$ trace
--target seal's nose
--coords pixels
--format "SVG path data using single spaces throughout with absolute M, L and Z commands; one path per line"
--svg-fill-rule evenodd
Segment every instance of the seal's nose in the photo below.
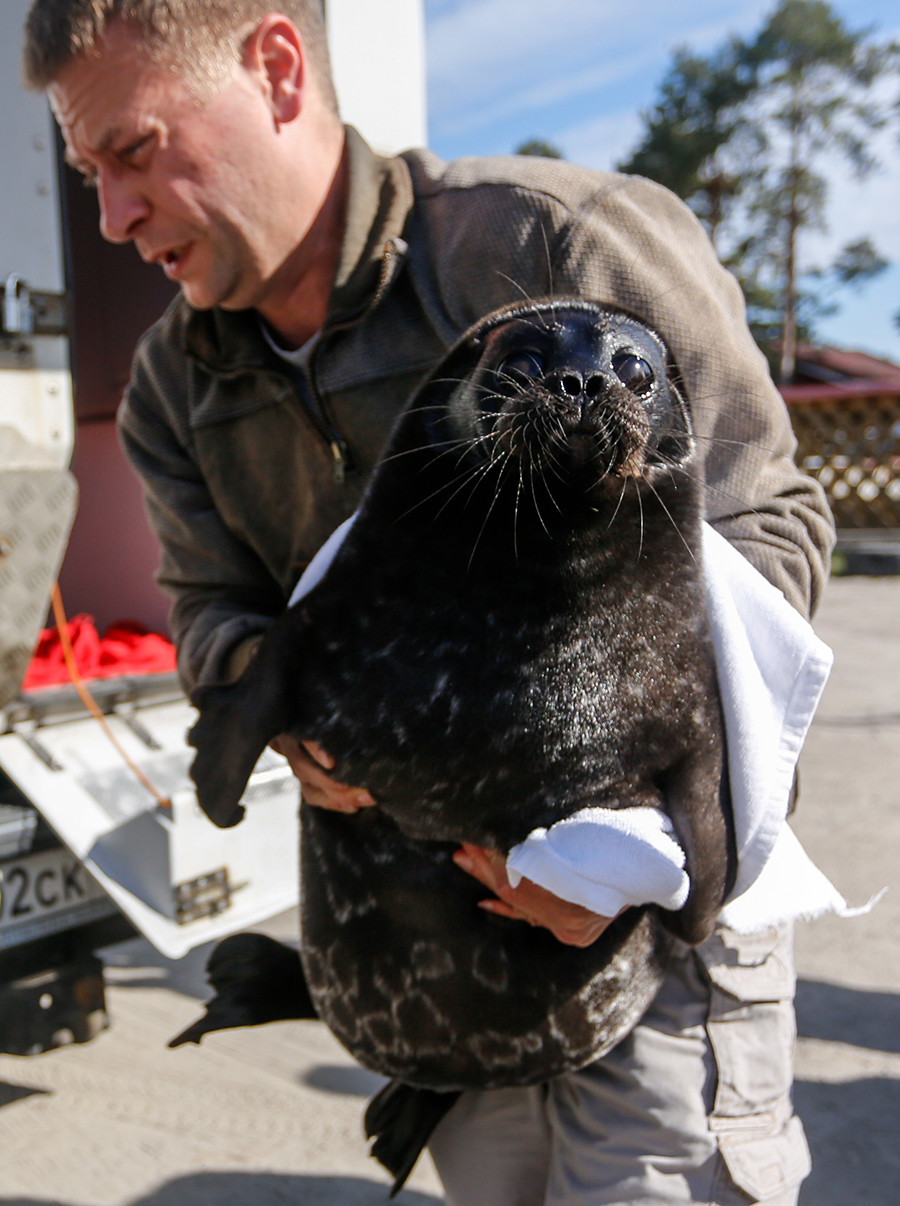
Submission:
M 570 369 L 550 374 L 546 379 L 546 385 L 551 392 L 563 398 L 581 399 L 586 402 L 595 399 L 605 390 L 607 382 L 605 376 L 598 372 L 583 373 Z
M 602 373 L 593 371 L 583 372 L 568 368 L 549 374 L 545 379 L 545 385 L 549 392 L 560 400 L 558 417 L 566 429 L 576 432 L 594 424 L 598 403 L 608 386 L 607 378 Z
M 584 385 L 582 376 L 579 372 L 572 370 L 567 370 L 562 372 L 554 373 L 550 376 L 547 383 L 550 389 L 560 397 L 577 398 L 581 395 Z

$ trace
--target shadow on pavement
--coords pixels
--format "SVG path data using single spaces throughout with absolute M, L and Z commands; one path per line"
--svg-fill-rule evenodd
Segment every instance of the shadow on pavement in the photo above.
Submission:
M 900 1053 L 900 995 L 887 991 L 864 990 L 827 982 L 802 979 L 797 982 L 796 1008 L 799 1033 L 802 1037 L 848 1044 L 881 1052 Z
M 156 951 L 144 937 L 137 937 L 104 949 L 101 953 L 105 966 L 106 985 L 127 988 L 163 988 L 199 1000 L 204 1000 L 213 995 L 205 975 L 206 962 L 216 942 L 207 943 L 195 948 L 179 960 L 170 960 Z
M 34 1095 L 49 1095 L 50 1091 L 42 1088 L 16 1084 L 6 1081 L 0 1081 L 0 1108 Z
M 896 1206 L 900 1181 L 900 1149 L 897 1142 L 896 1121 L 900 1114 L 900 1080 L 874 1077 L 839 1083 L 796 1082 L 794 1093 L 795 1108 L 802 1119 L 812 1153 L 813 1171 L 803 1184 L 799 1200 L 800 1206 L 843 1206 L 863 1202 L 868 1206 Z
M 101 952 L 106 968 L 107 984 L 123 987 L 142 987 L 165 988 L 184 996 L 206 1001 L 212 994 L 206 975 L 206 964 L 211 952 L 218 943 L 218 938 L 196 947 L 179 960 L 169 959 L 156 951 L 147 939 L 137 936 L 107 948 Z M 263 932 L 288 945 L 296 946 L 299 933 L 299 921 L 296 909 L 290 909 L 256 926 L 247 926 L 246 930 Z
M 900 1181 L 900 1148 L 896 1136 L 896 1121 L 900 1114 L 900 1079 L 874 1075 L 839 1082 L 798 1080 L 794 1088 L 794 1105 L 804 1124 L 812 1153 L 813 1171 L 802 1186 L 799 1206 L 840 1206 L 863 1201 L 869 1206 L 896 1206 Z M 805 1038 L 845 1044 L 871 1052 L 900 1053 L 900 997 L 897 993 L 859 989 L 805 978 L 797 983 L 796 1003 L 799 1034 Z
M 299 1206 L 387 1206 L 389 1186 L 355 1177 L 237 1172 L 205 1172 L 174 1179 L 147 1196 L 136 1199 L 126 1206 Z M 395 1200 L 399 1206 L 440 1206 L 440 1198 L 405 1189 Z M 0 1197 L 0 1206 L 66 1206 L 57 1200 L 52 1201 L 27 1197 Z
M 312 1088 L 336 1095 L 357 1096 L 367 1098 L 379 1092 L 385 1083 L 385 1078 L 356 1065 L 321 1064 L 311 1069 L 300 1078 L 300 1082 Z

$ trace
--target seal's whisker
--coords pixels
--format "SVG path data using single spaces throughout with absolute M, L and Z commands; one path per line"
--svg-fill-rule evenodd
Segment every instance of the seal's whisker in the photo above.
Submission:
M 542 467 L 551 472 L 558 482 L 564 486 L 567 484 L 567 478 L 563 470 L 563 467 L 552 442 L 550 442 L 545 450 L 545 460 Z M 561 513 L 561 509 L 551 490 L 548 487 L 547 493 L 550 500 L 557 512 Z
M 498 434 L 494 431 L 487 431 L 478 436 L 460 437 L 454 440 L 445 442 L 445 447 L 433 457 L 433 464 L 455 452 L 461 451 L 465 455 L 474 447 L 496 440 Z M 462 461 L 463 455 L 458 459 Z M 428 469 L 428 465 L 423 468 Z
M 455 387 L 463 385 L 470 385 L 471 383 L 468 377 L 458 377 L 445 376 L 441 377 L 436 377 L 430 380 L 430 384 L 439 385 L 451 385 Z M 446 404 L 437 403 L 435 404 L 426 404 L 416 403 L 416 410 L 435 409 L 446 410 Z
M 494 270 L 497 276 L 508 283 L 519 292 L 522 297 L 529 306 L 530 312 L 543 319 L 543 316 L 539 307 L 535 304 L 536 299 L 532 297 L 524 287 L 512 277 L 500 270 Z
M 459 468 L 467 458 L 471 446 L 469 442 L 462 441 L 444 449 L 435 455 L 430 465 L 426 463 L 416 470 L 417 475 L 421 476 L 429 473 L 431 467 L 446 458 L 456 456 L 455 470 Z M 454 476 L 451 480 L 438 487 L 436 493 L 455 484 L 459 477 Z M 478 466 L 471 466 L 469 471 L 474 468 Z
M 684 546 L 692 560 L 696 560 L 694 553 L 669 509 L 666 505 L 659 492 L 655 488 L 650 480 L 646 479 L 648 488 L 654 496 L 671 523 L 681 542 Z
M 399 515 L 397 519 L 404 519 L 451 488 L 456 487 L 442 506 L 438 514 L 442 514 L 446 507 L 468 483 L 482 474 L 486 469 L 486 464 L 479 464 L 469 469 L 463 477 L 461 482 L 457 479 L 442 483 L 439 487 L 419 500 L 413 505 Z
M 741 513 L 750 514 L 757 514 L 760 509 L 749 504 L 749 500 L 745 497 L 735 494 L 711 482 L 701 473 L 672 459 L 667 458 L 659 454 L 661 460 L 669 470 L 684 477 L 699 486 L 703 493 L 707 496 L 711 494 L 722 500 L 739 508 Z
M 519 320 L 523 325 L 532 327 L 535 330 L 544 333 L 554 330 L 555 324 L 547 319 L 541 311 L 538 309 L 534 312 L 540 321 L 536 321 L 520 316 Z
M 567 479 L 558 460 L 554 458 L 552 452 L 548 450 L 548 458 L 545 464 L 546 469 L 551 472 L 556 481 L 565 487 L 567 484 Z M 548 496 L 557 512 L 561 513 L 561 509 L 552 491 L 548 489 Z
M 712 447 L 722 447 L 727 449 L 736 448 L 746 448 L 748 441 L 737 438 L 731 438 L 694 431 L 690 436 L 697 442 Z M 758 444 L 754 440 L 753 444 L 754 450 L 769 456 L 777 455 L 779 450 Z
M 480 465 L 474 469 L 460 481 L 453 493 L 448 496 L 438 510 L 435 517 L 440 518 L 451 504 L 466 488 L 471 486 L 473 491 L 477 487 L 479 478 L 483 476 L 487 469 L 487 465 Z
M 552 262 L 546 228 L 542 220 L 540 227 L 545 253 L 548 277 L 548 295 L 552 297 L 554 293 L 553 271 Z
M 425 414 L 429 412 L 437 412 L 446 415 L 446 403 L 441 403 L 427 404 L 419 402 L 415 407 L 416 413 L 421 414 Z M 444 379 L 447 384 L 460 385 L 465 383 L 464 380 L 457 380 L 450 378 Z
M 499 433 L 494 427 L 485 429 L 479 436 L 468 437 L 467 441 L 469 445 L 475 447 L 492 442 L 496 443 L 499 439 Z M 482 417 L 487 418 L 492 417 L 482 412 L 478 412 Z
M 625 494 L 627 487 L 627 479 L 623 479 L 618 498 L 613 513 L 606 526 L 607 532 L 611 529 L 616 518 L 619 513 Z
M 512 526 L 513 546 L 513 552 L 514 558 L 517 563 L 519 559 L 518 540 L 518 525 L 521 499 L 524 483 L 524 464 L 520 457 L 519 459 L 515 499 L 513 509 L 513 522 Z
M 482 523 L 473 545 L 466 569 L 470 571 L 479 545 L 493 513 L 500 494 L 500 483 L 498 479 L 497 485 L 490 503 L 487 509 Z
M 409 456 L 420 455 L 424 452 L 431 452 L 434 445 L 423 444 L 391 454 L 383 456 L 382 463 L 386 464 L 393 461 L 397 461 Z M 474 443 L 471 439 L 460 437 L 452 441 L 447 441 L 446 447 L 434 456 L 434 462 L 456 451 L 469 448 Z M 485 440 L 491 436 L 485 436 Z
M 533 462 L 529 462 L 529 481 L 535 514 L 541 527 L 549 538 L 551 534 L 542 514 L 535 487 L 535 481 L 534 466 Z M 548 497 L 555 508 L 559 513 L 559 507 L 551 492 L 547 491 Z
M 494 374 L 496 378 L 500 383 L 508 385 L 517 390 L 520 396 L 524 394 L 521 379 L 515 377 L 511 374 L 497 369 Z M 489 392 L 488 387 L 483 387 Z

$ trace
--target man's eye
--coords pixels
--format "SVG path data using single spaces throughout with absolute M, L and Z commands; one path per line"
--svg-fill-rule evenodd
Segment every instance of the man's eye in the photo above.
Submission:
M 122 162 L 130 164 L 139 159 L 145 151 L 149 150 L 154 136 L 151 132 L 142 136 L 118 152 L 118 157 Z

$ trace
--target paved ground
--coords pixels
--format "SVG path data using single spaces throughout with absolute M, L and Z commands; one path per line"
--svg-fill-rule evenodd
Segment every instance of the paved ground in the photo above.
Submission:
M 360 1130 L 362 1107 L 378 1081 L 353 1066 L 318 1023 L 289 1023 L 208 1037 L 201 1048 L 166 1049 L 165 1042 L 198 1013 L 205 951 L 173 965 L 136 940 L 108 953 L 112 1028 L 93 1043 L 28 1060 L 0 1057 L 0 1206 L 314 1206 L 374 1206 L 387 1201 L 387 1180 L 366 1154 Z M 812 856 L 855 904 L 886 884 L 892 889 L 871 915 L 848 921 L 828 919 L 802 925 L 798 934 L 799 1024 L 796 1100 L 810 1137 L 816 1168 L 803 1190 L 803 1206 L 895 1206 L 900 1196 L 900 1148 L 894 1135 L 900 1110 L 900 963 L 895 936 L 900 928 L 900 639 L 900 577 L 834 580 L 816 626 L 837 652 L 837 664 L 802 760 L 802 798 L 796 828 Z M 442 1200 L 432 1168 L 423 1160 L 400 1201 L 410 1206 L 434 1206 Z M 289 934 L 294 918 L 282 916 L 269 928 Z
M 895 1206 L 900 1200 L 900 1150 L 895 1133 L 900 1107 L 900 712 L 900 577 L 852 577 L 833 580 L 815 626 L 836 652 L 835 667 L 801 760 L 801 800 L 794 828 L 810 854 L 854 905 L 885 885 L 889 892 L 869 915 L 851 920 L 822 919 L 798 928 L 798 1043 L 795 1102 L 806 1125 L 815 1165 L 801 1195 L 802 1206 Z

